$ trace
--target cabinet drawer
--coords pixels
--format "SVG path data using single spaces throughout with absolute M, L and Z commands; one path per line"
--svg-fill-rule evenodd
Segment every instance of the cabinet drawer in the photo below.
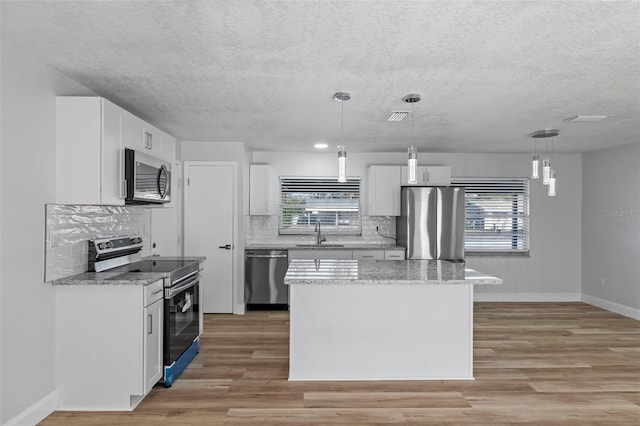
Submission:
M 405 251 L 403 250 L 386 250 L 384 253 L 384 259 L 387 260 L 405 260 Z
M 348 260 L 352 259 L 352 250 L 320 249 L 314 250 L 288 250 L 289 260 L 300 259 L 315 259 Z
M 163 298 L 164 281 L 161 279 L 145 286 L 144 293 L 144 306 L 147 306 L 158 300 Z
M 384 260 L 384 251 L 380 250 L 353 250 L 353 260 Z

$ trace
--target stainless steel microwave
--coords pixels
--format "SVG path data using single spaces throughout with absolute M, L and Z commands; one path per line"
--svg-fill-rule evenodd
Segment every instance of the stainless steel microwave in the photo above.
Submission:
M 140 152 L 126 148 L 125 151 L 125 176 L 127 189 L 125 201 L 126 204 L 145 204 L 166 203 L 170 202 L 170 197 L 171 165 L 164 161 Z

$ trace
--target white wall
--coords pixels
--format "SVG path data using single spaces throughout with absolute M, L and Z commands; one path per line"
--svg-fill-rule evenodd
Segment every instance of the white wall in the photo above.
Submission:
M 245 212 L 248 212 L 248 172 L 247 151 L 244 143 L 238 142 L 204 142 L 180 141 L 178 145 L 179 158 L 183 161 L 233 161 L 238 163 L 238 174 L 237 178 L 238 192 L 238 202 L 239 210 L 236 215 L 238 234 L 236 238 L 237 243 L 235 248 L 236 264 L 235 277 L 234 308 L 234 313 L 244 313 L 244 258 L 245 236 Z M 213 272 L 205 272 L 205 276 L 213 276 Z
M 582 230 L 583 246 L 582 269 L 582 289 L 587 302 L 640 319 L 640 142 L 583 154 L 582 165 L 583 171 Z
M 581 300 L 581 156 L 577 154 L 556 155 L 554 160 L 558 181 L 558 197 L 548 197 L 540 181 L 531 181 L 531 212 L 531 257 L 467 257 L 469 267 L 503 278 L 503 286 L 481 286 L 476 291 L 476 300 Z M 467 177 L 525 177 L 529 174 L 531 156 L 527 154 L 420 154 L 419 165 L 448 165 L 452 167 L 452 176 Z M 331 176 L 336 174 L 336 153 L 304 153 L 254 152 L 250 163 L 266 163 L 272 166 L 271 184 L 272 206 L 278 206 L 279 176 Z M 373 164 L 406 164 L 406 153 L 354 153 L 348 152 L 348 176 L 362 176 L 362 205 L 368 205 L 367 166 Z
M 2 126 L 1 133 L 1 197 L 2 213 L 0 227 L 2 235 L 0 257 L 0 343 L 1 411 L 0 424 L 4 424 L 51 395 L 55 391 L 54 362 L 54 301 L 52 285 L 44 283 L 44 205 L 55 201 L 55 95 L 90 95 L 94 93 L 50 69 L 27 58 L 3 40 L 1 47 Z

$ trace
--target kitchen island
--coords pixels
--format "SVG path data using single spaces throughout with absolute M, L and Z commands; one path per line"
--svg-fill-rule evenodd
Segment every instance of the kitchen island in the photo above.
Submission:
M 466 268 L 465 264 L 438 260 L 374 261 L 364 260 L 292 260 L 284 280 L 290 294 L 290 335 L 289 380 L 473 380 L 473 285 L 502 284 L 501 279 Z

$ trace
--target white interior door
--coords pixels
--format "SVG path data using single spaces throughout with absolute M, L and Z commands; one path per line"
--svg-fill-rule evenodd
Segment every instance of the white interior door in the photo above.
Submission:
M 201 281 L 202 309 L 204 313 L 233 313 L 233 266 L 234 222 L 235 164 L 215 164 L 211 162 L 184 162 L 186 185 L 185 184 L 184 251 L 185 256 L 206 256 L 203 279 Z

